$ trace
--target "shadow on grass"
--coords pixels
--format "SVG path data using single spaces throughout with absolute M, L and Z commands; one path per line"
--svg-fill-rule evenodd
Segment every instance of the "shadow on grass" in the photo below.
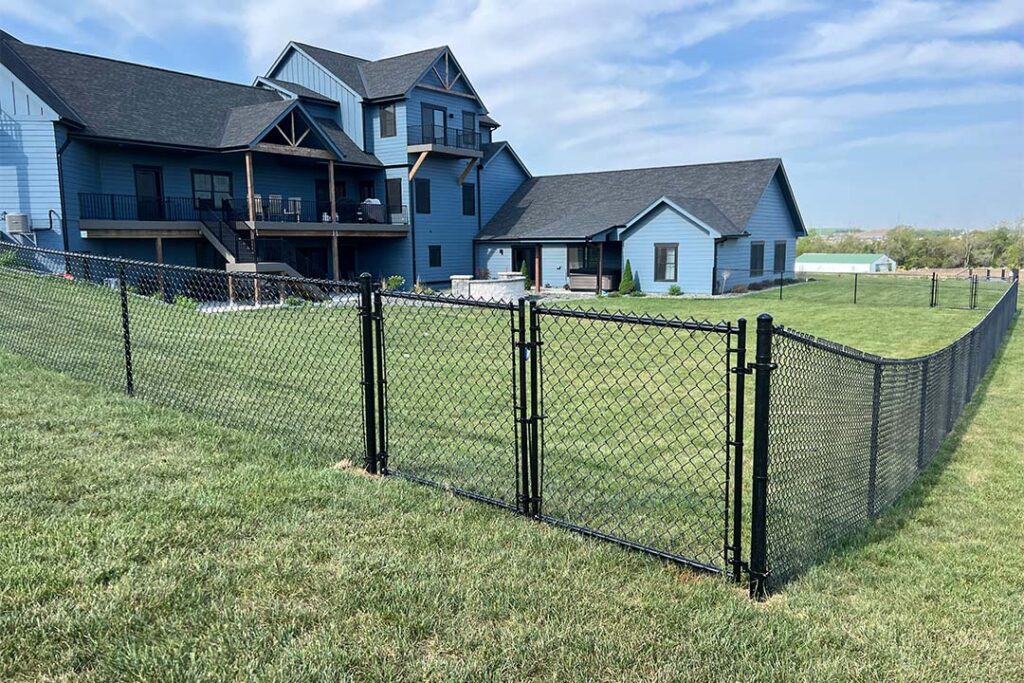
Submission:
M 877 517 L 863 530 L 839 545 L 813 565 L 818 566 L 891 537 L 904 529 L 941 479 L 943 474 L 986 400 L 990 387 L 1004 360 L 1013 335 L 1020 323 L 1021 314 L 1019 308 L 1006 333 L 1004 341 L 974 393 L 933 459 L 904 494 L 898 498 L 896 503 Z M 801 578 L 802 574 L 789 581 L 779 592 L 784 594 L 788 587 Z

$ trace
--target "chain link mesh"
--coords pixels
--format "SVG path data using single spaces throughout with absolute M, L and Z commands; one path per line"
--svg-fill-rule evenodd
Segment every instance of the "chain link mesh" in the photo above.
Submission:
M 884 359 L 777 326 L 772 338 L 773 369 L 771 379 L 766 533 L 769 589 L 778 588 L 862 529 L 910 488 L 923 468 L 931 462 L 993 360 L 1016 311 L 1018 285 L 1015 281 L 978 325 L 954 343 L 930 355 L 908 360 Z
M 41 250 L 0 244 L 0 343 L 4 348 L 81 379 L 128 390 L 143 399 L 200 414 L 226 426 L 245 428 L 334 459 L 361 461 L 363 424 L 357 284 L 196 269 Z
M 543 411 L 543 519 L 719 571 L 725 567 L 724 547 L 728 526 L 730 379 L 730 326 L 539 307 L 537 313 L 542 345 Z

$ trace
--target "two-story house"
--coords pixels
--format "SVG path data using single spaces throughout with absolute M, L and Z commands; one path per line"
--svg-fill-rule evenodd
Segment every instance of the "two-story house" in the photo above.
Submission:
M 0 237 L 47 247 L 186 265 L 345 279 L 362 272 L 444 286 L 454 274 L 492 274 L 527 267 L 538 286 L 607 291 L 616 286 L 626 260 L 645 291 L 719 292 L 792 273 L 796 238 L 806 231 L 780 159 L 533 177 L 509 143 L 493 138 L 497 124 L 449 48 L 440 47 L 373 61 L 301 43 L 290 42 L 263 76 L 241 84 L 24 43 L 0 31 L 0 215 L 7 215 Z

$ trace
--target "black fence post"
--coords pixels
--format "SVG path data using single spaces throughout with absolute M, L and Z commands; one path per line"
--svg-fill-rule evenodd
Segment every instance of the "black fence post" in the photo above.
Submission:
M 950 348 L 950 364 L 947 397 L 946 424 L 944 434 L 949 433 L 955 420 L 953 413 L 953 395 L 956 375 L 957 347 L 955 342 Z
M 540 326 L 536 302 L 531 300 L 529 308 L 530 314 L 529 346 L 530 366 L 530 476 L 531 514 L 538 518 L 541 514 L 542 497 L 541 464 L 541 448 L 540 423 L 542 419 L 540 401 L 540 355 L 541 351 Z
M 858 295 L 858 283 L 859 279 L 858 278 L 859 274 L 855 272 L 854 275 L 854 284 L 853 303 L 857 305 Z
M 365 469 L 368 473 L 377 474 L 377 442 L 374 367 L 374 341 L 372 299 L 372 278 L 367 272 L 360 275 L 360 312 L 362 339 L 363 384 L 364 394 L 363 399 L 365 431 Z
M 779 301 L 783 300 L 783 283 L 784 271 L 778 271 L 777 274 L 777 280 L 779 287 Z
M 869 518 L 874 518 L 876 509 L 877 468 L 878 448 L 878 438 L 881 396 L 882 364 L 875 362 L 874 369 L 872 404 L 872 417 L 870 437 L 869 469 L 868 478 L 868 503 L 867 510 Z
M 927 391 L 929 367 L 929 359 L 926 358 L 922 364 L 921 373 L 919 403 L 919 423 L 918 444 L 917 467 L 919 471 L 924 468 L 925 452 L 924 454 L 925 443 L 927 412 L 926 413 L 927 399 Z
M 743 516 L 743 474 L 744 442 L 745 378 L 750 371 L 747 367 L 746 358 L 746 318 L 741 318 L 737 321 L 735 354 L 736 358 L 735 365 L 732 370 L 736 377 L 735 384 L 735 415 L 732 439 L 733 451 L 733 516 L 732 561 L 734 582 L 738 583 L 742 580 L 743 560 L 742 556 Z
M 382 296 L 379 288 L 375 288 L 373 294 L 375 333 L 376 386 L 377 422 L 378 441 L 377 461 L 380 474 L 386 474 L 388 449 L 387 434 L 387 386 L 383 302 Z
M 937 274 L 933 271 L 931 280 L 930 297 L 930 302 L 929 306 L 934 308 L 937 304 Z
M 750 597 L 760 600 L 766 598 L 768 569 L 767 564 L 766 518 L 767 510 L 769 439 L 769 405 L 771 389 L 772 353 L 773 319 L 769 314 L 761 313 L 757 320 L 757 336 L 755 362 L 753 366 L 755 373 L 755 400 L 751 511 L 751 540 L 749 578 Z
M 529 352 L 527 341 L 526 298 L 521 298 L 518 302 L 518 313 L 515 345 L 518 364 L 518 386 L 517 391 L 519 431 L 520 435 L 520 460 L 518 476 L 519 484 L 519 511 L 528 516 L 531 511 L 530 471 L 531 449 L 530 441 L 531 431 L 528 415 L 527 374 L 526 370 Z
M 125 276 L 125 266 L 123 262 L 119 262 L 118 271 L 118 278 L 120 297 L 122 325 L 124 348 L 124 354 L 126 377 L 126 393 L 129 397 L 134 395 L 134 383 L 129 311 L 127 286 Z

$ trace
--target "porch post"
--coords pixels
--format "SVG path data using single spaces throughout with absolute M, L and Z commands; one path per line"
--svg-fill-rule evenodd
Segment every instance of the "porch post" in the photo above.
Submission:
M 245 154 L 247 189 L 247 198 L 248 218 L 250 225 L 250 237 L 255 239 L 255 210 L 254 187 L 253 161 L 252 152 L 248 150 Z
M 335 190 L 335 172 L 333 160 L 328 160 L 328 183 L 329 187 L 330 217 L 332 223 L 337 223 L 337 216 Z M 336 235 L 334 241 L 335 257 L 337 253 Z M 340 279 L 336 277 L 335 279 Z
M 332 253 L 333 279 L 336 281 L 341 280 L 340 273 L 339 244 L 337 231 L 333 231 L 332 234 L 331 245 Z
M 597 274 L 596 293 L 599 297 L 603 289 L 602 285 L 603 281 L 603 241 L 598 242 L 598 261 Z
M 161 298 L 166 300 L 165 283 L 165 279 L 162 266 L 164 262 L 163 253 L 163 242 L 162 237 L 155 237 L 155 255 L 156 261 L 160 266 L 157 270 L 158 286 Z
M 535 247 L 534 270 L 535 278 L 535 290 L 538 295 L 541 291 L 541 275 L 542 277 L 541 268 L 541 244 L 537 244 Z

